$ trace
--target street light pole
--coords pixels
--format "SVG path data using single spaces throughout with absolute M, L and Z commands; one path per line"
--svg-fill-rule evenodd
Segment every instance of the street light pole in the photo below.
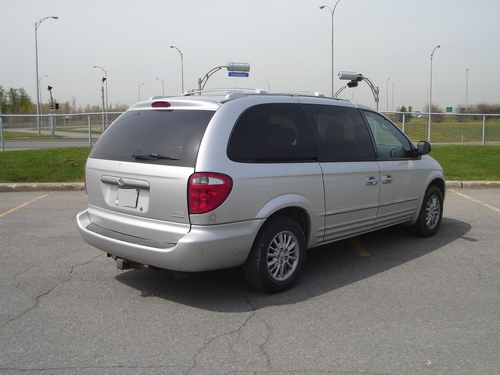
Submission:
M 394 111 L 394 82 L 392 85 L 392 98 L 391 111 Z
M 337 6 L 340 1 L 341 0 L 337 0 L 337 1 L 333 9 L 333 10 L 328 6 L 323 5 L 318 8 L 322 9 L 327 8 L 330 10 L 332 19 L 331 44 L 331 63 L 332 67 L 331 88 L 332 98 L 334 95 L 334 78 L 335 74 L 334 69 L 334 14 Z
M 468 73 L 469 69 L 467 67 L 466 70 L 466 86 L 465 103 L 465 107 L 467 113 L 468 111 Z
M 180 56 L 181 60 L 181 77 L 182 91 L 182 95 L 184 92 L 184 84 L 183 61 L 183 53 L 177 47 L 172 45 L 170 48 L 173 48 L 177 50 Z
M 431 132 L 432 112 L 432 67 L 433 55 L 436 49 L 441 47 L 442 46 L 438 45 L 433 50 L 431 54 L 430 61 L 430 80 L 429 101 L 429 109 L 428 130 L 428 142 L 432 141 L 431 140 Z
M 40 90 L 39 85 L 38 52 L 38 42 L 37 31 L 42 22 L 48 19 L 52 18 L 57 20 L 59 18 L 56 16 L 48 16 L 50 17 L 45 17 L 41 19 L 37 22 L 35 24 L 35 35 L 36 67 L 36 77 L 37 101 L 36 105 L 37 113 L 37 126 L 38 134 L 40 134 L 40 117 L 39 119 L 40 111 Z
M 389 103 L 389 82 L 390 78 L 388 78 L 387 81 L 387 87 L 386 89 L 387 93 L 387 97 L 386 110 L 388 113 L 389 109 L 388 105 Z
M 105 76 L 103 82 L 103 84 L 105 80 L 106 101 L 105 105 L 106 109 L 106 114 L 105 125 L 108 125 L 108 113 L 109 109 L 108 100 L 108 87 L 107 70 L 106 70 L 102 67 L 95 65 L 94 64 L 94 68 L 98 68 L 102 70 L 103 71 Z M 103 106 L 104 108 L 104 105 Z
M 162 95 L 165 96 L 164 89 L 164 80 L 160 79 L 161 78 L 156 78 L 156 80 L 160 80 L 162 83 Z
M 144 83 L 141 83 L 138 87 L 139 101 L 140 102 L 141 101 L 141 97 L 140 90 L 142 85 L 144 85 Z

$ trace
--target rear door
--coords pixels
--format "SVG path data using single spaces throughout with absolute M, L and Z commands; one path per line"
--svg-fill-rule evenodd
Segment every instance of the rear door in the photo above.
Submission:
M 348 237 L 369 230 L 374 226 L 377 214 L 379 198 L 379 167 L 375 160 L 374 150 L 367 127 L 359 111 L 355 108 L 327 105 L 316 105 L 309 104 L 303 105 L 313 129 L 316 141 L 319 163 L 323 173 L 325 199 L 324 242 Z
M 316 152 L 313 136 L 302 107 L 292 98 L 286 98 L 280 101 L 271 97 L 262 99 L 261 103 L 248 107 L 239 117 L 231 133 L 227 149 L 227 155 L 231 163 L 226 169 L 231 171 L 234 187 L 227 201 L 230 210 L 222 210 L 217 213 L 219 219 L 230 218 L 234 221 L 265 218 L 286 207 L 300 207 L 308 214 L 311 228 L 308 245 L 313 246 L 323 242 L 324 207 L 322 173 L 320 167 L 316 161 Z

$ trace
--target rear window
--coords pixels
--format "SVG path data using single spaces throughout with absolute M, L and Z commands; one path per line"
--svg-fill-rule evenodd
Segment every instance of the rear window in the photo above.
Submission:
M 207 126 L 215 112 L 203 110 L 146 110 L 144 111 L 129 111 L 120 116 L 103 134 L 90 153 L 89 157 L 100 159 L 169 165 L 194 167 L 200 143 Z

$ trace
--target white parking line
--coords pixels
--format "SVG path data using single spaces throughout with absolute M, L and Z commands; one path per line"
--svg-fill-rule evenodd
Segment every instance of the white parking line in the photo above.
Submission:
M 500 213 L 500 208 L 498 208 L 482 202 L 482 201 L 475 199 L 465 194 L 464 194 L 452 189 L 447 189 L 450 191 L 460 196 L 473 202 L 478 203 L 484 206 L 485 207 L 490 209 L 496 212 Z
M 0 214 L 0 218 L 2 218 L 20 209 L 25 207 L 34 202 L 47 196 L 51 194 L 53 192 L 50 192 L 44 195 L 40 196 L 39 196 L 31 200 L 9 210 L 5 212 Z

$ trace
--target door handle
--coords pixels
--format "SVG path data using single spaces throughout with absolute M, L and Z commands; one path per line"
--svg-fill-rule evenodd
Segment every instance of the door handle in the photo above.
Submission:
M 365 179 L 365 184 L 369 186 L 373 186 L 378 184 L 378 178 L 374 176 L 370 176 L 366 178 Z
M 393 182 L 393 178 L 392 175 L 386 175 L 382 176 L 382 183 L 384 184 L 388 184 Z

